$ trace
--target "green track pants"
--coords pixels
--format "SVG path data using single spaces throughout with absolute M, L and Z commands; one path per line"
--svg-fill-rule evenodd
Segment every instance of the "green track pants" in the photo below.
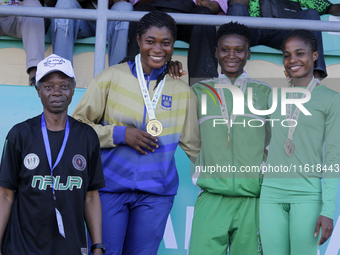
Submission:
M 318 203 L 268 203 L 260 202 L 260 226 L 263 251 L 263 255 L 316 255 L 318 248 L 318 241 L 320 237 L 314 237 L 316 223 L 321 211 L 322 204 Z
M 227 197 L 222 195 L 203 192 L 198 197 L 196 201 L 192 228 L 189 252 L 190 255 L 226 255 L 229 244 L 229 255 L 262 255 L 261 243 L 259 235 L 259 199 L 247 197 Z

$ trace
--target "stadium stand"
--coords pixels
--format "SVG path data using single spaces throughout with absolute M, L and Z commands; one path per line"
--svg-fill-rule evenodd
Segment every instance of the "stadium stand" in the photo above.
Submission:
M 21 39 L 8 36 L 0 36 L 0 84 L 15 85 L 27 85 L 27 76 L 25 72 L 25 54 Z M 263 45 L 252 47 L 252 55 L 246 69 L 250 76 L 259 79 L 263 79 L 282 78 L 282 55 L 280 51 Z M 77 40 L 74 49 L 74 67 L 78 80 L 77 87 L 83 88 L 87 87 L 93 76 L 94 70 L 95 49 L 96 37 L 91 37 Z M 340 78 L 340 73 L 337 71 L 340 66 L 340 42 L 339 37 L 340 33 L 323 32 L 323 40 L 328 76 L 323 83 L 337 90 L 332 79 L 336 78 Z M 178 40 L 175 45 L 174 59 L 182 62 L 186 71 L 188 44 Z M 47 33 L 45 39 L 45 56 L 52 54 L 52 48 L 49 33 Z M 321 20 L 326 21 L 330 20 L 335 21 L 340 21 L 340 17 L 335 17 L 331 15 L 322 15 Z M 188 79 L 187 75 L 181 78 L 187 83 Z M 339 3 L 340 0 L 333 0 L 332 3 Z M 107 53 L 105 64 L 107 68 Z

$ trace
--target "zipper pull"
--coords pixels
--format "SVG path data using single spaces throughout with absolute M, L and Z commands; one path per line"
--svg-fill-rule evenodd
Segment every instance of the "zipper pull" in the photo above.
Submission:
M 229 148 L 230 134 L 230 132 L 228 132 L 228 139 L 227 148 Z

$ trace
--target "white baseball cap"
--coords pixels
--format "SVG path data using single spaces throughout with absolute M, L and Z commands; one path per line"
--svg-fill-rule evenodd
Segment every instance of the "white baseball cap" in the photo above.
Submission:
M 70 61 L 59 56 L 55 54 L 52 54 L 46 58 L 38 63 L 37 67 L 36 78 L 36 83 L 42 79 L 43 77 L 52 72 L 59 71 L 71 78 L 76 79 L 72 65 Z

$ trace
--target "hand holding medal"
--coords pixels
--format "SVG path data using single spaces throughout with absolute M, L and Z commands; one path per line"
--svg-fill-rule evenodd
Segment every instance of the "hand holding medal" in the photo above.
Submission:
M 158 148 L 157 142 L 158 142 L 157 138 L 144 131 L 137 128 L 131 127 L 127 127 L 125 137 L 126 137 L 125 142 L 125 143 L 139 152 L 144 155 L 148 154 L 147 153 L 144 149 L 145 149 L 151 152 L 154 152 L 154 148 Z
M 140 53 L 135 58 L 137 76 L 141 91 L 150 121 L 146 125 L 146 132 L 137 128 L 127 127 L 126 132 L 126 144 L 133 148 L 142 154 L 146 155 L 147 153 L 143 148 L 151 152 L 154 152 L 154 148 L 158 148 L 156 135 L 157 137 L 162 133 L 163 129 L 161 122 L 157 120 L 155 114 L 155 110 L 163 88 L 165 81 L 165 77 L 159 84 L 151 101 L 150 97 L 143 74 L 143 70 L 140 58 Z

